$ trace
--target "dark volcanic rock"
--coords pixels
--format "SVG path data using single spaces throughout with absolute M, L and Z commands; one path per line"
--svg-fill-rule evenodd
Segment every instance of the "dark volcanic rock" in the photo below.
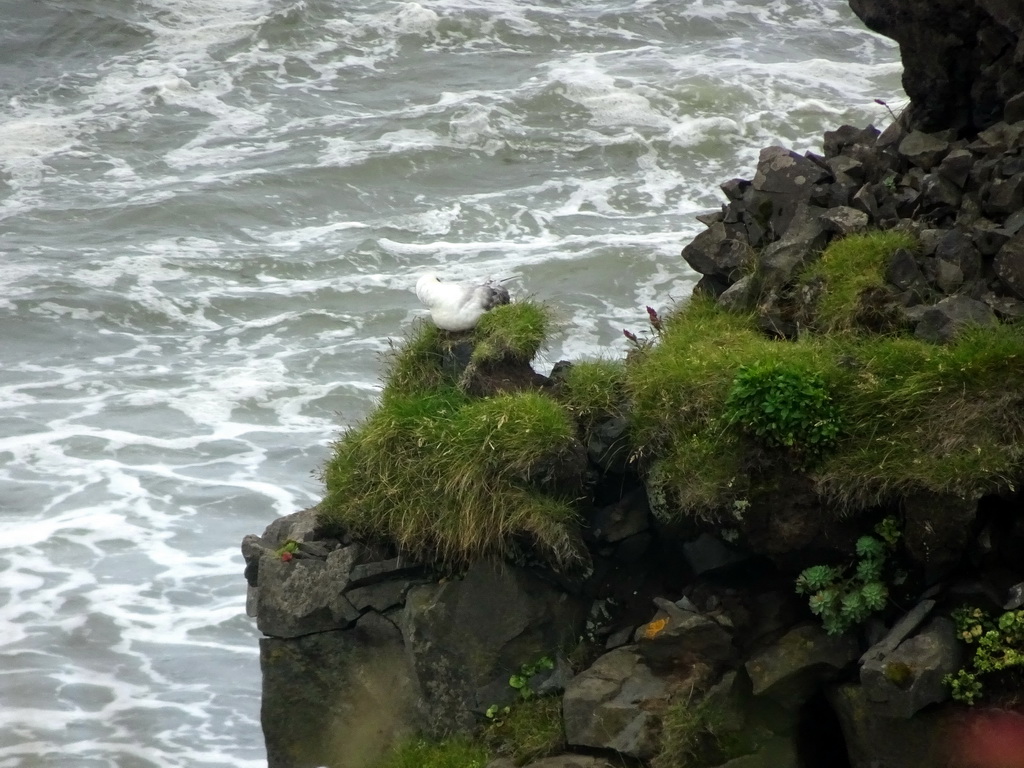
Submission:
M 874 654 L 868 652 L 869 659 L 861 666 L 860 679 L 866 695 L 880 711 L 892 717 L 909 718 L 927 705 L 949 700 L 949 688 L 942 680 L 948 674 L 954 674 L 960 666 L 961 655 L 953 622 L 946 618 L 940 617 L 933 620 L 916 635 L 902 642 L 890 652 Z
M 850 0 L 850 7 L 870 28 L 899 42 L 904 67 L 903 86 L 911 101 L 907 116 L 911 127 L 930 132 L 947 129 L 969 136 L 1004 119 L 1013 119 L 1020 110 L 1019 98 L 1024 89 L 1024 58 L 1020 54 L 1022 15 L 1020 3 L 1005 0 Z
M 845 740 L 851 768 L 934 768 L 945 763 L 948 756 L 949 721 L 942 713 L 920 712 L 911 720 L 890 717 L 870 700 L 863 686 L 851 683 L 837 686 L 828 690 L 828 699 L 840 723 Z
M 467 732 L 491 704 L 508 704 L 516 693 L 508 684 L 509 675 L 523 664 L 534 661 L 580 636 L 585 616 L 583 603 L 521 568 L 503 563 L 481 562 L 472 566 L 461 580 L 413 587 L 407 596 L 401 624 L 406 647 L 420 691 L 423 720 L 428 732 L 436 734 Z
M 997 320 L 991 309 L 985 303 L 963 296 L 952 296 L 941 301 L 923 312 L 915 328 L 915 336 L 923 340 L 938 344 L 950 343 L 960 330 L 970 325 L 994 325 Z
M 937 136 L 919 131 L 913 131 L 899 144 L 899 152 L 909 160 L 912 164 L 928 172 L 945 157 L 950 148 L 949 142 L 942 139 Z
M 835 678 L 858 657 L 858 642 L 850 635 L 830 636 L 817 624 L 806 624 L 793 629 L 772 645 L 752 657 L 744 665 L 753 685 L 753 694 L 770 697 L 788 706 L 798 706 L 823 682 Z
M 1024 299 L 1024 229 L 1002 247 L 995 259 L 994 264 L 995 272 L 1002 284 L 1010 291 L 1019 298 Z
M 566 736 L 569 744 L 600 749 L 612 749 L 634 758 L 649 759 L 657 751 L 660 720 L 655 711 L 666 707 L 670 691 L 666 680 L 655 676 L 635 648 L 630 646 L 614 650 L 602 656 L 590 667 L 571 681 L 562 700 Z
M 717 279 L 724 283 L 726 287 L 738 278 L 740 269 L 750 253 L 749 247 L 744 243 L 730 236 L 724 223 L 718 222 L 697 235 L 682 251 L 683 258 L 698 273 Z
M 756 173 L 753 180 L 753 191 L 747 210 L 777 238 L 786 233 L 800 205 L 809 201 L 815 185 L 827 179 L 828 172 L 812 161 L 782 147 L 769 147 L 761 151 Z
M 651 621 L 637 629 L 634 640 L 641 655 L 651 663 L 662 664 L 670 662 L 691 664 L 702 661 L 713 662 L 725 662 L 736 656 L 731 632 L 714 618 L 684 607 L 663 598 L 656 598 L 657 612 Z
M 822 251 L 832 236 L 828 225 L 822 218 L 823 209 L 809 206 L 801 202 L 790 214 L 787 231 L 781 239 L 765 248 L 760 257 L 760 261 L 766 285 L 772 287 L 778 287 L 789 281 L 798 268 L 808 263 Z
M 263 675 L 261 719 L 266 743 L 268 768 L 357 768 L 374 763 L 396 741 L 416 729 L 415 688 L 399 631 L 392 623 L 375 614 L 367 614 L 351 630 L 326 632 L 289 640 L 268 637 L 260 640 L 260 662 Z
M 297 558 L 285 561 L 273 552 L 265 551 L 260 558 L 256 595 L 256 612 L 258 629 L 266 635 L 281 638 L 288 638 L 348 627 L 359 618 L 359 613 L 341 593 L 354 565 L 360 549 L 359 544 L 333 551 L 326 560 Z
M 970 541 L 972 524 L 977 513 L 977 501 L 949 495 L 944 496 L 923 492 L 918 492 L 907 497 L 904 502 L 905 516 L 904 532 L 906 549 L 911 558 L 923 565 L 933 568 L 942 568 L 956 563 L 961 557 Z

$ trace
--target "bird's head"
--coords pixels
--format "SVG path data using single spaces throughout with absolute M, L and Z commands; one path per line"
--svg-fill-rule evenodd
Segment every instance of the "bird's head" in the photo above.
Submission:
M 441 283 L 440 279 L 433 273 L 425 273 L 417 281 L 415 291 L 417 296 L 422 303 L 430 305 L 429 298 L 433 292 L 433 288 Z

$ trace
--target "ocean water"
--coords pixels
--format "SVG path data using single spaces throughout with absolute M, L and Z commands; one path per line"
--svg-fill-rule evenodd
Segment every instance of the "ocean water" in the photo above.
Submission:
M 875 97 L 903 104 L 897 48 L 864 29 L 842 0 L 153 0 L 0 0 L 0 629 L 0 768 L 47 766 L 173 767 L 266 765 L 259 722 L 258 632 L 245 614 L 240 538 L 320 498 L 317 471 L 338 433 L 373 407 L 381 350 L 422 312 L 410 288 L 428 268 L 445 278 L 506 278 L 513 293 L 545 300 L 557 311 L 560 327 L 539 368 L 561 358 L 624 353 L 621 328 L 642 329 L 647 304 L 662 308 L 686 297 L 696 279 L 678 252 L 700 228 L 693 215 L 720 204 L 719 182 L 752 175 L 760 147 L 780 143 L 798 150 L 820 149 L 821 132 L 844 123 L 888 122 Z

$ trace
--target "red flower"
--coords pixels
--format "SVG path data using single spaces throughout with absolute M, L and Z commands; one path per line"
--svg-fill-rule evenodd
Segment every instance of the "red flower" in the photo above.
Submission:
M 291 552 L 286 552 L 281 553 L 281 560 L 284 562 L 288 562 L 292 560 L 293 556 Z

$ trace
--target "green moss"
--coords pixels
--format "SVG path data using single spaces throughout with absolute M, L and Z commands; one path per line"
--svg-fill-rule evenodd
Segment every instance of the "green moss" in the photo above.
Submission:
M 564 410 L 552 399 L 537 392 L 522 392 L 473 401 L 452 387 L 411 395 L 388 393 L 366 422 L 344 434 L 324 471 L 327 493 L 320 507 L 320 521 L 363 536 L 390 540 L 411 556 L 458 566 L 488 554 L 505 554 L 519 537 L 527 537 L 538 551 L 556 564 L 567 565 L 579 556 L 575 544 L 576 514 L 569 500 L 543 493 L 534 481 L 541 469 L 575 447 L 575 427 Z
M 375 768 L 484 768 L 488 761 L 488 752 L 482 744 L 463 738 L 452 738 L 439 742 L 431 742 L 420 739 L 412 740 L 396 746 L 384 760 L 376 765 Z
M 496 753 L 510 757 L 519 766 L 562 751 L 566 744 L 560 697 L 542 697 L 519 702 L 511 707 L 486 728 L 485 740 Z
M 854 329 L 861 296 L 868 290 L 886 288 L 885 268 L 893 253 L 900 248 L 916 250 L 917 241 L 910 233 L 894 230 L 851 235 L 833 242 L 823 253 L 820 259 L 813 263 L 800 278 L 804 284 L 817 280 L 824 281 L 824 291 L 817 306 L 818 326 L 825 331 L 844 331 Z
M 910 665 L 903 662 L 889 662 L 884 665 L 883 670 L 884 677 L 899 688 L 904 689 L 910 685 L 914 678 L 914 672 Z
M 887 232 L 846 238 L 830 247 L 802 279 L 821 281 L 827 286 L 818 312 L 828 333 L 806 332 L 796 342 L 765 337 L 752 314 L 724 312 L 711 298 L 696 296 L 678 311 L 658 318 L 657 334 L 622 361 L 578 362 L 567 371 L 556 400 L 541 393 L 521 393 L 474 399 L 464 393 L 466 376 L 453 361 L 474 345 L 469 369 L 500 361 L 527 361 L 537 352 L 551 323 L 547 308 L 532 302 L 518 302 L 489 311 L 472 332 L 451 335 L 423 322 L 388 356 L 386 381 L 379 409 L 341 438 L 323 473 L 328 492 L 321 506 L 321 520 L 362 536 L 390 540 L 412 555 L 457 566 L 481 556 L 506 554 L 525 541 L 554 564 L 565 567 L 579 559 L 577 519 L 569 488 L 554 494 L 543 470 L 577 449 L 576 432 L 609 415 L 628 415 L 634 466 L 647 475 L 653 510 L 665 521 L 697 514 L 711 518 L 729 513 L 735 501 L 754 497 L 784 472 L 808 472 L 822 498 L 836 508 L 861 508 L 920 490 L 969 497 L 1006 490 L 1021 480 L 1024 463 L 1024 394 L 1008 383 L 1024 379 L 1024 337 L 1020 325 L 969 329 L 951 345 L 937 346 L 899 335 L 878 336 L 851 332 L 863 291 L 883 286 L 885 263 L 895 248 L 915 246 L 906 234 Z M 808 387 L 811 395 L 778 399 L 774 394 L 780 371 L 797 394 Z M 759 389 L 749 372 L 767 372 Z

